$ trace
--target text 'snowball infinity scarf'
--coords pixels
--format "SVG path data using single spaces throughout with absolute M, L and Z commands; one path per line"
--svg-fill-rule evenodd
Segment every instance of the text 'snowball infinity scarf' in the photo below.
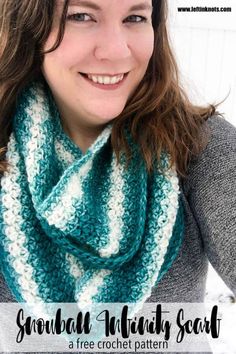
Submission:
M 8 284 L 18 302 L 77 302 L 84 305 L 99 302 L 144 302 L 151 294 L 151 288 L 158 283 L 163 275 L 170 267 L 181 245 L 184 227 L 183 210 L 177 174 L 173 168 L 164 175 L 157 171 L 149 176 L 135 145 L 130 142 L 133 155 L 131 163 L 126 167 L 124 155 L 118 165 L 110 143 L 111 126 L 107 126 L 84 155 L 64 132 L 61 125 L 59 113 L 48 89 L 40 83 L 32 83 L 22 94 L 18 102 L 13 127 L 8 146 L 7 159 L 11 166 L 1 179 L 0 207 L 0 245 L 2 270 Z M 162 155 L 163 165 L 168 166 L 168 155 Z

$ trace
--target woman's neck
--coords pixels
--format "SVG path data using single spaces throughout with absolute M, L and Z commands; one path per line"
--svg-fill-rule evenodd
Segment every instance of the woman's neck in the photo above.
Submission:
M 91 127 L 85 126 L 79 123 L 74 121 L 70 121 L 69 124 L 66 120 L 62 120 L 62 125 L 63 129 L 65 132 L 81 150 L 84 154 L 87 150 L 93 143 L 97 138 L 104 128 L 104 126 L 99 126 Z

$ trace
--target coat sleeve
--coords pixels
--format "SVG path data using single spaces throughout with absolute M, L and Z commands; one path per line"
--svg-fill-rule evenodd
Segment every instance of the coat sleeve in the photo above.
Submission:
M 232 291 L 236 296 L 236 128 L 220 116 L 215 116 L 208 119 L 206 124 L 207 128 L 210 133 L 210 138 L 208 144 L 201 154 L 190 165 L 188 179 L 189 190 L 188 195 L 189 203 L 200 231 L 205 251 L 210 262 L 218 274 Z

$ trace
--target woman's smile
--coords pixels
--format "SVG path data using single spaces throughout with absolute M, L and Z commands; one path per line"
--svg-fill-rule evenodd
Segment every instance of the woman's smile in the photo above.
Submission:
M 106 90 L 115 90 L 119 88 L 123 85 L 127 78 L 129 73 L 113 75 L 89 74 L 79 73 L 82 78 L 86 80 L 86 82 L 95 87 L 99 89 Z

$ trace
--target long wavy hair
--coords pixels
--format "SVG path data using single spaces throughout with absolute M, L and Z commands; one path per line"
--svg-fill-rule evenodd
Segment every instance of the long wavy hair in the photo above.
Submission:
M 217 105 L 211 105 L 204 107 L 192 105 L 180 84 L 177 65 L 169 42 L 166 23 L 167 19 L 167 5 L 166 0 L 153 0 L 153 6 L 152 23 L 155 37 L 154 50 L 144 77 L 135 91 L 128 101 L 122 113 L 114 119 L 111 137 L 111 144 L 119 160 L 122 150 L 130 160 L 131 152 L 127 143 L 125 131 L 129 128 L 133 138 L 138 144 L 148 170 L 152 170 L 154 161 L 159 161 L 163 150 L 167 151 L 171 158 L 171 166 L 175 165 L 178 174 L 185 178 L 187 172 L 188 164 L 192 156 L 198 155 L 207 143 L 209 138 L 207 134 L 202 134 L 202 127 L 207 118 L 215 114 Z M 12 122 L 18 97 L 21 92 L 32 80 L 43 79 L 41 68 L 45 54 L 56 49 L 62 41 L 64 32 L 69 0 L 64 0 L 63 7 L 58 35 L 55 43 L 47 52 L 43 51 L 44 45 L 51 31 L 54 14 L 56 10 L 56 0 L 44 0 L 43 5 L 41 0 L 0 0 L 0 154 L 0 173 L 6 171 L 8 164 L 6 160 L 7 145 L 12 129 Z

